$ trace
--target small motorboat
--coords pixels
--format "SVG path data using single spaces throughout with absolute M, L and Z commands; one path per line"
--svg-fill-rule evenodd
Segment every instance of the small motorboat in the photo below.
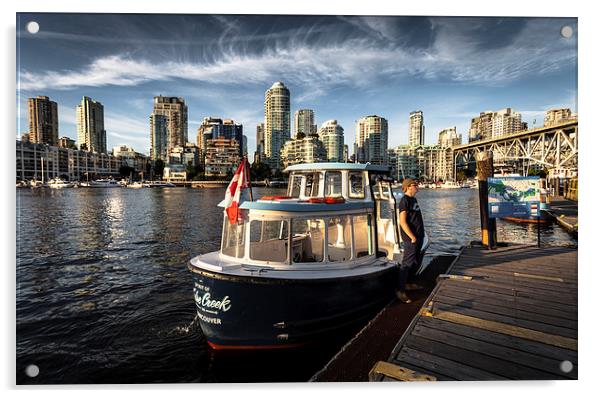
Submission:
M 93 188 L 118 188 L 122 186 L 118 183 L 118 182 L 111 178 L 107 178 L 103 179 L 99 179 L 91 181 L 86 186 Z M 84 186 L 83 183 L 82 186 Z
M 144 188 L 144 183 L 141 181 L 138 181 L 134 182 L 128 183 L 126 187 L 135 189 Z
M 74 183 L 67 181 L 64 180 L 58 177 L 51 179 L 48 184 L 50 188 L 56 189 L 65 188 L 72 188 L 74 187 Z
M 165 181 L 148 181 L 142 183 L 143 187 L 150 188 L 168 188 L 175 187 L 175 184 Z

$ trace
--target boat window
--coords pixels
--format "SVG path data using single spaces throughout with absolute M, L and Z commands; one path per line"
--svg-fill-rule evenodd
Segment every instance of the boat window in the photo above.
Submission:
M 380 219 L 392 219 L 392 215 L 391 206 L 393 206 L 388 203 L 388 201 L 378 201 L 379 205 L 379 215 Z
M 310 173 L 306 174 L 306 178 L 305 197 L 315 197 L 319 196 L 319 187 L 321 174 L 319 171 L 314 173 Z
M 349 198 L 359 198 L 363 199 L 365 196 L 364 185 L 363 172 L 357 172 L 349 171 Z
M 349 216 L 341 216 L 343 217 L 330 218 L 328 224 L 328 261 L 348 261 L 351 257 L 351 224 Z
M 291 178 L 289 191 L 289 195 L 293 198 L 297 198 L 300 196 L 301 190 L 302 179 L 303 175 L 295 174 L 291 176 Z
M 374 254 L 372 220 L 371 215 L 362 215 L 353 217 L 353 222 L 355 246 L 355 257 L 359 258 L 365 256 Z
M 274 262 L 286 262 L 288 258 L 288 220 L 282 220 L 264 221 L 260 220 L 252 220 L 250 223 L 250 258 L 254 260 Z
M 222 241 L 222 253 L 225 255 L 240 258 L 244 257 L 245 235 L 245 224 L 230 224 L 228 217 L 224 217 L 224 223 Z
M 393 253 L 394 246 L 396 241 L 395 229 L 397 227 L 392 218 L 393 214 L 389 202 L 387 201 L 378 201 L 379 211 L 379 218 L 377 221 L 376 227 L 378 231 L 377 235 L 378 239 L 378 246 L 379 252 L 383 252 L 386 257 Z
M 338 196 L 342 195 L 342 177 L 340 171 L 329 171 L 325 173 L 325 196 Z
M 292 261 L 295 263 L 322 262 L 324 258 L 324 239 L 325 231 L 324 220 L 320 219 L 294 219 L 292 226 L 293 235 L 292 238 Z

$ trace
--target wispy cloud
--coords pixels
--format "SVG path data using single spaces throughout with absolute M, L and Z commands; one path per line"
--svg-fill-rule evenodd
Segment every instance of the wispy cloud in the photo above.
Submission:
M 66 70 L 39 72 L 21 71 L 20 76 L 22 90 L 71 89 L 79 87 L 132 86 L 152 81 L 171 81 L 180 79 L 218 84 L 267 84 L 273 81 L 275 76 L 283 76 L 290 82 L 305 87 L 305 92 L 299 95 L 319 95 L 331 87 L 343 84 L 358 87 L 369 87 L 371 83 L 383 79 L 401 79 L 408 76 L 433 80 L 438 79 L 455 82 L 489 85 L 501 84 L 531 75 L 546 74 L 576 63 L 576 46 L 553 36 L 553 40 L 533 36 L 558 33 L 546 21 L 534 20 L 506 46 L 488 49 L 481 48 L 473 32 L 456 22 L 443 21 L 435 22 L 436 37 L 431 47 L 419 50 L 384 44 L 372 37 L 352 38 L 338 43 L 310 42 L 297 35 L 256 52 L 240 51 L 231 46 L 222 45 L 211 58 L 194 61 L 171 60 L 162 62 L 153 62 L 126 54 L 101 57 L 77 70 Z M 391 38 L 394 34 L 388 26 L 377 18 L 369 18 L 364 25 L 379 37 Z M 235 27 L 230 26 L 222 37 L 232 34 Z

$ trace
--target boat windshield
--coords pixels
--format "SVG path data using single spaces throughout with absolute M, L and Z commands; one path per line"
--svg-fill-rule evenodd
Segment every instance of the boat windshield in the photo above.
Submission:
M 288 261 L 288 254 L 289 220 L 252 220 L 250 223 L 250 250 L 249 255 L 251 260 L 281 263 Z
M 272 264 L 325 263 L 345 262 L 374 254 L 374 221 L 371 214 L 345 215 L 317 217 L 300 217 L 273 219 L 253 219 L 243 224 L 231 224 L 225 216 L 222 246 L 222 254 L 232 257 L 241 258 Z M 249 245 L 247 252 L 245 245 Z

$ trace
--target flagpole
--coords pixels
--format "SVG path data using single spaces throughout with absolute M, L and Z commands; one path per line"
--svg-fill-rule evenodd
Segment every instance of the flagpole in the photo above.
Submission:
M 245 163 L 246 161 L 246 165 L 248 172 L 248 178 L 250 197 L 251 201 L 253 201 L 252 184 L 251 175 L 250 171 L 251 171 L 249 162 L 248 161 L 247 156 L 245 156 L 244 159 Z

